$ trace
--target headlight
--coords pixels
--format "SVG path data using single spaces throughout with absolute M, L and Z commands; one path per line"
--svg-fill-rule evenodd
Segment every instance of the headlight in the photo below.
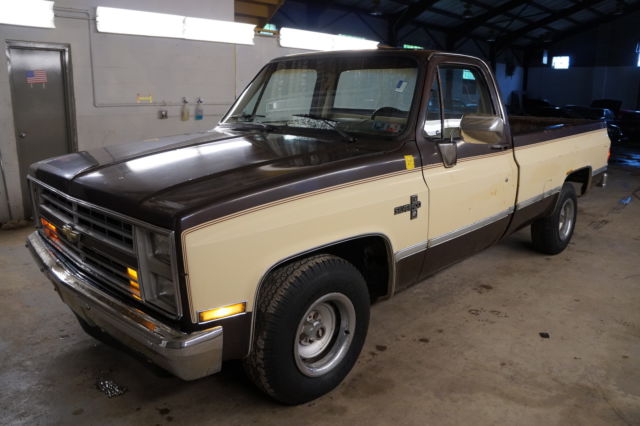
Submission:
M 176 260 L 174 254 L 173 233 L 163 233 L 137 228 L 136 233 L 138 256 L 140 266 L 139 275 L 143 301 L 176 317 L 180 315 L 180 305 L 176 269 Z
M 151 240 L 152 250 L 154 257 L 169 265 L 171 258 L 169 236 L 156 233 L 151 233 Z

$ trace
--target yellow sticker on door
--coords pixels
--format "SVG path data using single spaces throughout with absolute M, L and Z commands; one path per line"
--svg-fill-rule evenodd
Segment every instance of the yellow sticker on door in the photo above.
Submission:
M 415 164 L 414 157 L 413 155 L 405 155 L 404 157 L 405 161 L 405 165 L 407 170 L 411 170 L 415 168 Z

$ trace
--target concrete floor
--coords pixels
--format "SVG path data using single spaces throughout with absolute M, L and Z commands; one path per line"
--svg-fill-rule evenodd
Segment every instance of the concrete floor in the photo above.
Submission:
M 373 306 L 369 336 L 357 366 L 338 389 L 318 400 L 298 407 L 283 407 L 262 396 L 245 378 L 239 363 L 225 363 L 223 373 L 191 383 L 158 374 L 136 359 L 88 338 L 31 261 L 23 242 L 30 229 L 0 232 L 0 272 L 3 296 L 0 300 L 0 424 L 230 424 L 247 425 L 361 424 L 372 425 L 406 424 L 635 425 L 640 424 L 640 177 L 638 169 L 611 169 L 609 187 L 580 199 L 577 228 L 572 243 L 564 253 L 550 258 L 530 251 L 528 229 L 513 235 L 502 243 L 451 268 L 389 300 Z M 110 399 L 95 387 L 99 379 L 109 379 L 129 390 L 124 395 Z M 538 333 L 547 332 L 551 337 L 543 340 Z M 632 201 L 625 205 L 619 201 L 630 196 Z

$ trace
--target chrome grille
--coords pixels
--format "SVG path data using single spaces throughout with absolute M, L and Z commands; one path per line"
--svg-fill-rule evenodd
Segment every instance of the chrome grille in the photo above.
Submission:
M 116 259 L 98 250 L 90 248 L 81 243 L 76 246 L 65 240 L 63 236 L 53 243 L 82 270 L 109 287 L 119 291 L 128 296 L 140 296 L 139 291 L 133 294 L 134 289 L 130 286 L 128 276 L 126 275 L 127 265 Z
M 133 252 L 133 226 L 125 221 L 103 212 L 95 208 L 80 204 L 46 188 L 40 186 L 39 191 L 39 207 L 44 211 L 49 212 L 65 223 L 71 223 L 82 231 L 95 237 L 126 249 L 130 252 Z
M 140 291 L 130 285 L 130 280 L 127 274 L 127 267 L 137 268 L 137 258 L 134 247 L 134 228 L 132 224 L 116 216 L 96 207 L 78 201 L 39 184 L 36 184 L 34 195 L 36 200 L 36 207 L 40 216 L 60 228 L 66 225 L 103 243 L 98 245 L 89 238 L 81 238 L 77 241 L 70 241 L 63 232 L 56 232 L 54 238 L 48 238 L 54 245 L 82 271 L 103 285 L 120 292 L 130 297 L 140 300 Z M 115 248 L 116 255 L 111 254 L 100 246 L 105 244 Z M 120 258 L 130 258 L 132 262 L 127 262 Z

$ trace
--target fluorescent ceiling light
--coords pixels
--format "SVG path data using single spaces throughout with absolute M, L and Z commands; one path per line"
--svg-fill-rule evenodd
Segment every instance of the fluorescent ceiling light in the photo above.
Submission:
M 97 7 L 97 28 L 98 32 L 163 37 L 241 44 L 253 44 L 254 30 L 255 25 L 209 19 L 205 19 L 169 14 L 105 7 Z
M 178 38 L 183 38 L 184 16 L 141 11 L 106 7 L 97 7 L 97 30 L 101 32 L 136 35 Z
M 54 1 L 34 0 L 2 0 L 0 3 L 0 24 L 4 24 L 48 28 L 55 28 L 53 7 Z
M 285 47 L 298 48 L 302 49 L 331 51 L 336 50 L 353 50 L 376 49 L 379 42 L 355 37 L 307 31 L 283 27 L 280 31 L 280 46 Z
M 255 25 L 249 24 L 209 19 L 186 17 L 184 23 L 184 38 L 188 39 L 219 42 L 253 45 L 254 31 Z

